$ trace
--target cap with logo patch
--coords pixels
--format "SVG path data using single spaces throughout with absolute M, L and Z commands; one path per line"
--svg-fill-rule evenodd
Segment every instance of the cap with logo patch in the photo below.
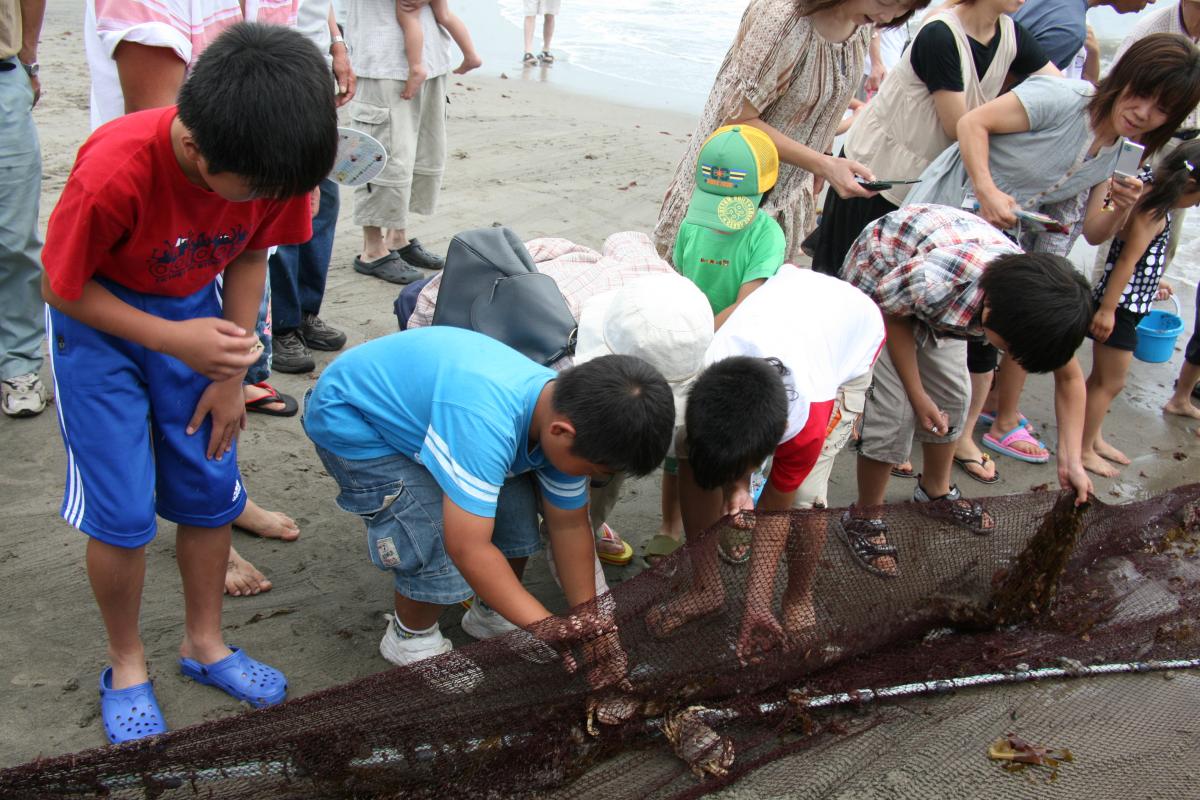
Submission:
M 767 134 L 755 127 L 746 125 L 732 125 L 719 128 L 706 140 L 699 153 L 696 171 L 696 189 L 693 194 L 684 221 L 727 233 L 736 233 L 748 227 L 753 221 L 764 193 L 774 186 L 778 177 L 779 161 L 777 149 Z

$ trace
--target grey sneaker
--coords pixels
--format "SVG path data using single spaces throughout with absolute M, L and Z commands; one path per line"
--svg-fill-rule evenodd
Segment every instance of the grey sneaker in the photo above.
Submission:
M 272 340 L 272 369 L 279 372 L 295 374 L 312 372 L 315 368 L 315 362 L 310 351 L 297 331 L 276 334 Z
M 48 399 L 46 390 L 36 373 L 28 373 L 0 381 L 0 409 L 5 414 L 12 417 L 28 417 L 38 415 L 45 409 Z
M 343 332 L 329 326 L 315 314 L 305 313 L 303 317 L 303 321 L 299 333 L 304 343 L 310 349 L 326 351 L 338 351 L 345 345 L 347 338 Z

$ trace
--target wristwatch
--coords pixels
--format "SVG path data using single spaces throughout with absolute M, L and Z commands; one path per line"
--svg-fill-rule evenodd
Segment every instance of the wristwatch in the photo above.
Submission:
M 341 35 L 335 35 L 331 38 L 331 42 L 329 48 L 331 53 L 333 46 L 339 43 L 345 45 L 345 38 Z
M 32 78 L 37 77 L 39 73 L 39 65 L 36 61 L 32 63 L 21 63 L 21 65 L 29 77 Z

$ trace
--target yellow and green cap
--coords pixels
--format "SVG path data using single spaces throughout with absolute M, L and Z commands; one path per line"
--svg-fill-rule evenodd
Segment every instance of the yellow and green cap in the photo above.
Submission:
M 696 186 L 685 217 L 686 222 L 725 232 L 735 233 L 749 226 L 753 220 L 764 193 L 774 186 L 778 177 L 779 161 L 777 149 L 767 134 L 759 129 L 748 125 L 732 125 L 719 128 L 706 140 L 699 153 L 696 170 Z

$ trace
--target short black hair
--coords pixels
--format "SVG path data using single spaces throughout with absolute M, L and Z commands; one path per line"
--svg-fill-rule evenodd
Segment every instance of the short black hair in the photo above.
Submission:
M 574 455 L 616 471 L 642 476 L 650 473 L 662 462 L 670 445 L 674 430 L 675 411 L 673 394 L 665 378 L 650 364 L 639 358 L 626 355 L 606 355 L 586 362 L 560 373 L 555 383 L 553 405 L 555 411 L 568 419 L 576 431 L 571 451 Z
M 1004 339 L 1008 346 L 1007 353 L 1028 372 L 1041 373 L 1055 370 L 1069 362 L 1086 334 L 1094 311 L 1089 285 L 1068 260 L 1060 256 L 1042 253 L 1022 253 L 1000 256 L 985 267 L 980 283 L 988 310 L 984 325 Z
M 211 173 L 230 172 L 246 180 L 261 197 L 292 198 L 311 191 L 333 168 L 338 142 L 336 109 L 331 73 L 320 51 L 304 35 L 283 26 L 238 23 L 228 28 L 200 55 L 178 96 L 178 118 L 191 134 Z
M 716 362 L 701 372 L 690 391 L 685 417 L 687 436 L 687 458 L 697 485 L 702 489 L 711 490 L 730 484 L 764 461 L 778 447 L 786 428 L 789 401 L 782 377 L 786 370 L 778 360 L 734 355 Z

